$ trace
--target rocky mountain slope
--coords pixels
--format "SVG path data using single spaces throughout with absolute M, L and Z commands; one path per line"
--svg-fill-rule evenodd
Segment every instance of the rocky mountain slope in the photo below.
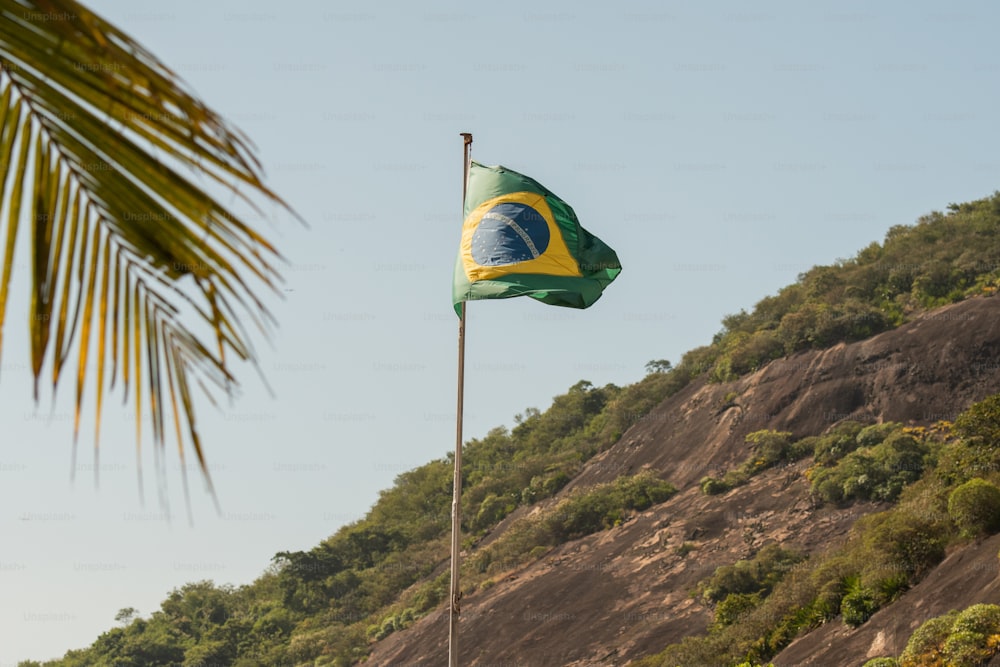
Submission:
M 463 665 L 624 665 L 689 635 L 704 633 L 713 612 L 690 594 L 696 585 L 719 567 L 747 556 L 769 542 L 817 553 L 841 541 L 857 518 L 882 506 L 858 502 L 845 508 L 818 505 L 810 495 L 806 461 L 768 470 L 722 496 L 702 495 L 698 480 L 734 468 L 749 456 L 745 435 L 763 429 L 790 431 L 798 438 L 821 433 L 841 420 L 926 425 L 953 418 L 967 406 L 1000 390 L 1000 297 L 979 297 L 934 310 L 909 323 L 866 340 L 780 358 L 734 382 L 715 384 L 695 381 L 633 425 L 613 447 L 590 460 L 585 469 L 560 494 L 649 468 L 678 487 L 680 493 L 617 527 L 556 547 L 539 560 L 498 577 L 493 586 L 465 594 L 461 625 Z M 873 655 L 898 655 L 913 629 L 929 617 L 981 601 L 1000 601 L 996 579 L 998 536 L 955 551 L 918 585 L 856 629 L 830 622 L 799 638 L 773 661 L 780 667 L 796 665 L 859 665 Z M 447 615 L 443 609 L 379 641 L 367 665 L 438 665 L 447 663 Z

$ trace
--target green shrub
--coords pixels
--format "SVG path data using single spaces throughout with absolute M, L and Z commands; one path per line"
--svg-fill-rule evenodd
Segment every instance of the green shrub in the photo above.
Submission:
M 547 546 L 539 545 L 532 548 L 528 553 L 528 560 L 536 560 L 540 558 L 545 555 L 552 548 Z
M 982 401 L 975 403 L 957 417 L 954 424 L 954 431 L 960 436 L 967 439 L 979 438 L 991 449 L 1000 448 L 1000 394 L 995 394 Z
M 845 501 L 843 482 L 832 468 L 825 470 L 821 470 L 813 476 L 811 487 L 812 494 L 824 502 L 836 505 L 839 505 Z
M 394 616 L 387 616 L 380 624 L 369 626 L 367 633 L 370 639 L 377 641 L 381 640 L 388 636 L 398 629 L 398 619 Z
M 676 492 L 675 487 L 647 472 L 628 477 L 628 476 L 619 477 L 614 483 L 614 494 L 617 502 L 623 509 L 641 511 L 667 500 Z
M 759 593 L 766 596 L 776 583 L 781 580 L 792 566 L 805 558 L 797 552 L 784 549 L 777 545 L 773 544 L 765 547 L 751 559 L 737 561 L 735 564 L 722 566 L 716 569 L 713 575 L 699 585 L 703 598 L 712 602 L 720 602 L 733 594 L 750 594 Z
M 722 628 L 737 623 L 750 611 L 761 604 L 762 598 L 759 592 L 753 593 L 734 593 L 729 595 L 715 606 L 715 628 Z
M 845 624 L 853 628 L 864 624 L 878 608 L 879 604 L 873 591 L 858 585 L 850 590 L 843 598 L 841 604 L 841 613 Z
M 446 570 L 433 580 L 422 584 L 412 599 L 414 607 L 417 613 L 423 613 L 432 609 L 448 596 L 450 583 L 450 572 Z
M 553 496 L 564 486 L 568 483 L 571 477 L 565 470 L 557 470 L 553 472 L 533 476 L 527 486 L 520 491 L 520 504 L 530 504 Z M 510 503 L 509 508 L 500 518 L 516 508 L 516 503 Z
M 948 514 L 965 537 L 975 537 L 992 534 L 1000 530 L 1000 488 L 981 478 L 975 478 L 956 488 L 950 495 L 948 501 Z
M 480 504 L 473 526 L 477 529 L 484 529 L 494 525 L 504 518 L 508 514 L 515 509 L 515 504 L 511 501 L 507 499 L 501 498 L 496 495 L 491 493 L 486 496 Z
M 747 483 L 752 475 L 744 469 L 753 467 L 753 462 L 750 460 L 742 465 L 739 469 L 727 471 L 720 482 L 728 489 L 739 487 Z M 754 471 L 759 472 L 760 470 Z
M 546 478 L 542 484 L 542 492 L 548 497 L 553 496 L 560 490 L 571 480 L 570 474 L 563 470 L 559 470 Z
M 984 663 L 994 656 L 1000 648 L 995 641 L 1000 629 L 1000 606 L 993 604 L 978 604 L 970 606 L 958 615 L 942 651 L 952 665 L 978 665 Z
M 825 502 L 837 504 L 852 500 L 874 500 L 895 501 L 905 486 L 919 479 L 925 467 L 925 460 L 930 452 L 930 446 L 911 435 L 900 430 L 890 431 L 877 445 L 859 449 L 848 454 L 830 467 L 822 468 L 812 474 L 811 492 Z M 819 453 L 827 461 L 834 452 L 824 450 Z M 881 436 L 881 432 L 878 436 L 869 434 L 865 440 L 870 442 Z
M 1000 630 L 1000 606 L 991 604 L 976 604 L 960 612 L 953 610 L 944 615 L 928 620 L 913 633 L 899 661 L 900 667 L 919 667 L 923 665 L 946 665 L 958 667 L 973 666 L 983 664 L 996 654 L 998 649 L 995 639 Z
M 969 631 L 959 631 L 954 629 L 945 641 L 941 651 L 948 665 L 974 667 L 985 663 L 994 652 L 987 647 L 987 636 Z
M 760 430 L 746 435 L 745 442 L 750 445 L 754 454 L 752 458 L 755 463 L 754 468 L 762 469 L 790 459 L 790 455 L 792 451 L 792 441 L 790 432 L 782 432 L 771 430 Z
M 858 578 L 858 569 L 851 559 L 841 556 L 819 561 L 810 574 L 810 583 L 816 590 L 811 604 L 820 621 L 824 622 L 832 620 L 841 614 L 841 603 L 851 577 Z
M 867 565 L 874 570 L 881 573 L 888 571 L 906 574 L 911 581 L 917 580 L 944 559 L 948 525 L 936 517 L 900 510 L 865 516 L 858 520 L 856 526 L 862 533 Z
M 738 374 L 743 374 L 755 371 L 770 361 L 783 356 L 784 352 L 784 345 L 777 331 L 764 329 L 756 331 L 743 341 L 741 345 L 729 352 L 731 369 Z
M 862 429 L 856 436 L 856 442 L 858 446 L 865 447 L 872 447 L 884 441 L 889 434 L 902 428 L 901 424 L 893 422 L 887 422 L 879 424 L 872 424 Z
M 724 337 L 725 344 L 709 375 L 709 380 L 713 382 L 723 382 L 732 380 L 747 373 L 755 371 L 770 361 L 781 357 L 785 352 L 784 342 L 776 330 L 762 329 L 749 333 L 738 331 L 733 331 Z
M 899 662 L 893 657 L 878 657 L 870 660 L 864 663 L 862 667 L 900 667 Z
M 962 611 L 955 620 L 952 632 L 966 631 L 984 635 L 990 635 L 1000 633 L 1000 606 L 993 604 L 975 604 Z
M 939 463 L 935 470 L 935 475 L 945 486 L 956 486 L 977 477 L 982 477 L 1000 470 L 1000 449 L 996 449 L 986 446 L 981 438 L 972 438 L 950 443 L 944 447 L 939 457 Z
M 707 495 L 717 495 L 728 491 L 732 488 L 723 481 L 709 476 L 701 478 L 700 485 L 701 492 Z
M 756 569 L 751 561 L 742 560 L 732 565 L 721 566 L 715 570 L 714 574 L 702 585 L 702 595 L 705 600 L 718 603 L 734 594 L 746 594 L 758 592 L 762 589 L 762 584 L 758 581 Z
M 909 588 L 910 583 L 908 573 L 904 571 L 900 571 L 884 577 L 876 579 L 872 585 L 872 589 L 875 591 L 877 599 L 883 604 L 893 601 Z
M 927 620 L 916 629 L 908 641 L 907 645 L 900 657 L 900 667 L 918 667 L 919 665 L 932 664 L 936 661 L 941 661 L 943 645 L 950 633 L 958 614 L 958 610 L 952 610 L 946 614 Z
M 811 445 L 811 452 L 816 462 L 822 465 L 830 465 L 855 449 L 859 446 L 858 436 L 863 428 L 862 424 L 852 421 L 846 421 L 836 425 L 828 432 L 822 436 L 806 439 Z

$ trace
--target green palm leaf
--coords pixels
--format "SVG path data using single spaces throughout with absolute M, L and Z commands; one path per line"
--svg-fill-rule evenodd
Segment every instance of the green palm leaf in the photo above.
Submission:
M 76 353 L 74 443 L 92 367 L 96 369 L 96 447 L 105 392 L 121 379 L 123 398 L 133 397 L 137 421 L 137 448 L 141 440 L 140 414 L 148 406 L 153 442 L 161 447 L 172 430 L 182 457 L 188 440 L 208 480 L 208 471 L 196 424 L 192 386 L 213 386 L 229 393 L 236 386 L 228 360 L 256 361 L 242 319 L 247 318 L 266 333 L 273 322 L 256 291 L 276 288 L 278 254 L 269 242 L 198 183 L 224 187 L 255 210 L 260 199 L 288 208 L 262 181 L 261 170 L 248 139 L 188 92 L 175 74 L 124 33 L 73 0 L 0 0 L 0 339 L 0 352 L 18 237 L 29 234 L 31 304 L 28 326 L 35 395 L 47 364 L 55 391 Z M 194 333 L 208 330 L 209 341 Z

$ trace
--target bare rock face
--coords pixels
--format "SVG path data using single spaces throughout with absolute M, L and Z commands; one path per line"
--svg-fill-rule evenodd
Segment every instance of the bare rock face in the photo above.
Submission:
M 774 362 L 735 382 L 715 385 L 697 381 L 664 402 L 626 432 L 617 444 L 593 459 L 562 493 L 649 469 L 679 487 L 680 493 L 620 526 L 558 547 L 540 560 L 500 578 L 495 586 L 464 597 L 461 620 L 462 665 L 572 666 L 619 665 L 656 652 L 688 635 L 703 633 L 713 614 L 692 595 L 693 588 L 718 567 L 748 556 L 768 542 L 808 552 L 825 549 L 843 539 L 857 518 L 882 506 L 860 502 L 846 509 L 813 506 L 803 473 L 809 462 L 767 471 L 722 496 L 703 496 L 696 484 L 705 475 L 719 476 L 748 458 L 745 435 L 763 429 L 790 431 L 797 437 L 819 434 L 843 419 L 874 423 L 891 420 L 919 426 L 953 418 L 970 404 L 1000 391 L 1000 298 L 975 298 L 937 310 L 897 329 L 860 342 L 804 352 Z M 859 665 L 872 656 L 899 654 L 913 629 L 927 618 L 983 601 L 1000 601 L 996 562 L 1000 536 L 952 554 L 913 590 L 855 630 L 832 622 L 800 638 L 775 659 L 775 665 Z M 447 665 L 448 612 L 443 608 L 377 643 L 368 665 Z

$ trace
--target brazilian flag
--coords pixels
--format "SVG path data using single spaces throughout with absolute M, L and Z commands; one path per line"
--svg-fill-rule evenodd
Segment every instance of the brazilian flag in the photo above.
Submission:
M 472 161 L 465 203 L 462 238 L 454 274 L 453 301 L 459 314 L 462 301 L 508 298 L 526 295 L 551 305 L 586 308 L 596 302 L 605 287 L 611 283 L 622 269 L 615 251 L 581 227 L 572 208 L 535 180 L 501 166 L 486 166 Z

